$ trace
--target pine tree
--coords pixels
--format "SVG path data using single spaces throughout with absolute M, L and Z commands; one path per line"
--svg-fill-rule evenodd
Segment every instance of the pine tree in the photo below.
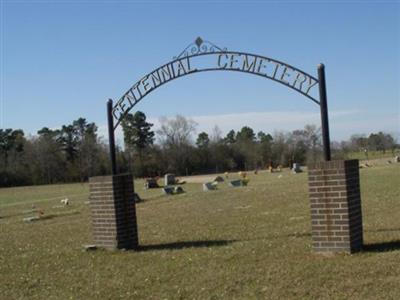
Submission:
M 127 114 L 121 123 L 123 130 L 125 147 L 128 152 L 129 158 L 130 170 L 132 167 L 132 157 L 135 152 L 139 156 L 140 173 L 143 173 L 143 158 L 144 150 L 148 147 L 153 144 L 154 140 L 154 132 L 150 130 L 153 124 L 146 122 L 146 116 L 142 111 L 137 111 L 134 115 L 130 114 Z

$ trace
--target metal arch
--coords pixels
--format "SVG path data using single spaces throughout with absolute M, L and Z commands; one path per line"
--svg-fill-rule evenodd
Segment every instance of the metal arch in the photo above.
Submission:
M 184 59 L 202 56 L 224 54 L 246 55 L 266 60 L 280 65 L 298 72 L 308 77 L 316 82 L 315 85 L 319 84 L 319 80 L 313 76 L 291 65 L 278 60 L 274 59 L 268 57 L 250 53 L 233 51 L 226 51 L 222 50 L 217 52 L 211 52 L 199 53 L 191 55 L 187 55 L 182 57 L 182 52 L 179 57 L 155 69 L 148 73 L 140 80 L 135 83 L 116 103 L 113 107 L 113 112 L 119 103 L 125 99 L 126 95 L 138 86 L 143 78 L 150 75 L 160 69 L 167 66 L 175 63 Z M 298 92 L 320 106 L 320 101 L 298 89 L 288 84 L 273 77 L 269 77 L 265 75 L 258 73 L 243 70 L 239 69 L 232 69 L 218 68 L 214 68 L 209 68 L 199 69 L 192 72 L 183 74 L 164 81 L 159 84 L 150 90 L 138 100 L 133 103 L 119 118 L 116 118 L 117 121 L 114 127 L 114 131 L 122 120 L 130 110 L 144 98 L 154 90 L 166 83 L 175 79 L 188 75 L 202 72 L 213 71 L 234 71 L 244 73 L 248 73 L 269 79 L 275 81 L 284 85 Z
M 229 51 L 225 48 L 221 48 L 210 42 L 198 37 L 195 41 L 187 46 L 179 55 L 174 57 L 173 60 L 155 69 L 143 77 L 130 88 L 114 105 L 111 99 L 107 102 L 107 112 L 111 166 L 112 174 L 116 176 L 117 172 L 114 131 L 119 124 L 130 110 L 148 94 L 162 85 L 177 78 L 194 73 L 209 71 L 234 71 L 256 75 L 276 81 L 298 92 L 320 106 L 324 156 L 325 161 L 331 161 L 330 145 L 328 111 L 325 72 L 325 68 L 323 64 L 318 65 L 318 79 L 303 71 L 286 63 L 271 58 L 250 53 Z M 198 69 L 197 68 L 191 69 L 190 62 L 191 57 L 219 54 L 218 59 L 217 67 L 202 68 Z M 272 75 L 260 71 L 261 67 L 266 68 L 265 61 L 275 63 L 275 68 Z M 318 84 L 319 93 L 319 101 L 313 97 L 309 95 L 310 89 Z M 230 67 L 227 68 L 228 63 L 221 67 L 221 54 L 225 54 L 228 61 L 230 53 Z M 243 56 L 241 69 L 236 66 L 233 69 L 233 63 L 239 63 L 239 60 L 234 58 L 234 55 Z M 298 72 L 293 82 L 289 83 L 285 77 L 290 77 L 294 76 L 292 72 Z M 253 57 L 254 61 L 249 63 L 248 56 Z M 305 93 L 303 90 L 303 83 L 306 82 Z M 148 81 L 151 75 L 152 87 Z M 182 63 L 186 59 L 186 67 Z M 114 127 L 114 119 L 118 121 Z M 255 70 L 257 63 L 258 65 L 257 73 Z M 119 112 L 118 117 L 114 112 Z M 283 67 L 283 71 L 277 71 Z M 299 84 L 299 88 L 295 87 Z

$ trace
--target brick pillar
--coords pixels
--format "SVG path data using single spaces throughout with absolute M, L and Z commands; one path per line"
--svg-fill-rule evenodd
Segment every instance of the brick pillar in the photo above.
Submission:
M 92 177 L 89 179 L 90 195 L 90 203 L 92 218 L 92 226 L 94 241 L 97 246 L 109 249 L 133 249 L 138 247 L 138 240 L 136 214 L 134 194 L 133 179 L 132 174 L 120 174 L 122 175 Z
M 312 233 L 313 249 L 318 252 L 343 252 L 352 253 L 361 249 L 363 244 L 363 238 L 359 175 L 359 169 L 358 160 L 340 160 L 338 161 L 327 161 L 315 163 L 308 166 L 309 192 L 311 207 Z

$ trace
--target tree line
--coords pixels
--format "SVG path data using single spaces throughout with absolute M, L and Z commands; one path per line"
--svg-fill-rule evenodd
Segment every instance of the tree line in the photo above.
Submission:
M 122 123 L 124 138 L 124 147 L 117 146 L 117 164 L 120 172 L 133 172 L 136 177 L 161 176 L 169 171 L 178 175 L 189 175 L 240 170 L 264 169 L 270 166 L 290 167 L 294 162 L 305 164 L 322 159 L 321 130 L 313 125 L 307 125 L 302 129 L 286 132 L 267 133 L 262 131 L 256 132 L 246 125 L 238 131 L 230 130 L 225 136 L 217 126 L 210 133 L 204 132 L 196 133 L 197 124 L 191 119 L 178 115 L 174 118 L 160 118 L 160 129 L 154 131 L 143 112 L 138 111 L 134 114 L 128 114 Z M 0 129 L 0 187 L 9 186 L 74 182 L 86 182 L 89 177 L 110 174 L 110 167 L 108 145 L 98 134 L 98 126 L 94 123 L 89 123 L 85 118 L 79 118 L 68 125 L 64 125 L 58 129 L 42 128 L 33 136 L 26 136 L 21 129 Z M 379 132 L 368 136 L 354 135 L 347 141 L 332 143 L 333 159 L 345 158 L 348 153 L 356 151 L 383 151 L 394 151 L 398 145 L 390 134 Z
M 22 130 L 4 129 L 0 129 L 0 186 L 7 186 L 56 183 L 85 181 L 91 176 L 100 175 L 108 173 L 108 157 L 106 144 L 100 140 L 97 134 L 98 127 L 93 123 L 89 123 L 82 117 L 68 125 L 64 125 L 59 129 L 50 129 L 46 127 L 39 130 L 35 136 L 27 138 Z

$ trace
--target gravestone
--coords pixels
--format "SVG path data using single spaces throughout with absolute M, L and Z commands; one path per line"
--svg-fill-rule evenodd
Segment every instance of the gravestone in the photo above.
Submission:
M 164 179 L 164 184 L 165 186 L 172 185 L 176 183 L 175 175 L 173 174 L 167 173 L 169 174 L 165 174 Z
M 180 194 L 185 192 L 184 191 L 183 188 L 179 186 L 175 186 L 173 191 L 175 195 L 176 194 Z
M 242 186 L 242 180 L 233 180 L 229 182 L 229 186 L 234 187 L 238 187 Z
M 162 188 L 164 194 L 167 195 L 172 195 L 174 192 L 174 187 L 170 186 L 165 186 L 164 188 L 163 186 L 163 190 Z
M 219 176 L 215 177 L 216 178 L 212 181 L 219 182 L 224 182 L 224 179 L 220 176 Z
M 171 195 L 184 193 L 184 191 L 182 187 L 180 186 L 164 186 L 162 190 L 165 195 Z
M 293 173 L 298 173 L 302 172 L 301 168 L 299 163 L 293 163 L 293 165 L 292 169 Z
M 217 187 L 217 183 L 211 182 L 205 182 L 207 183 L 203 183 L 203 191 L 217 190 L 216 189 Z
M 159 186 L 156 178 L 149 178 L 145 179 L 145 188 L 147 189 L 154 188 L 158 188 Z
M 31 222 L 40 220 L 40 217 L 38 216 L 33 216 L 31 217 L 23 218 L 23 221 L 26 222 Z

